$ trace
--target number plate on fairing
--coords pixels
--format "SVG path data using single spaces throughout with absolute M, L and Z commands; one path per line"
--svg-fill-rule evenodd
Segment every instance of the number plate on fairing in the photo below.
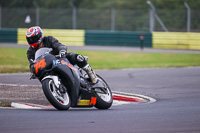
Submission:
M 90 105 L 90 100 L 79 100 L 78 103 L 79 104 L 77 105 L 84 106 Z
M 91 97 L 91 100 L 81 99 L 83 100 L 79 99 L 78 101 L 78 105 L 81 106 L 95 105 L 96 105 L 96 99 L 98 98 L 94 97 Z

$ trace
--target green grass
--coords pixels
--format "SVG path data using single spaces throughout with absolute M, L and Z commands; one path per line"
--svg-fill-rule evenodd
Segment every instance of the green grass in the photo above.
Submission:
M 113 52 L 93 51 L 72 51 L 89 57 L 89 62 L 93 69 L 111 69 L 132 68 L 138 68 L 159 67 L 179 67 L 196 66 L 200 66 L 200 54 L 190 54 L 176 53 L 178 54 L 172 53 L 133 53 Z M 28 72 L 29 70 L 29 66 L 26 54 L 27 49 L 23 48 L 2 48 L 1 46 L 0 51 L 0 73 L 5 73 L 24 72 Z
M 29 70 L 29 65 L 26 55 L 26 50 L 28 49 L 22 48 L 2 48 L 1 46 L 0 51 L 0 73 L 6 73 L 23 72 L 28 72 Z

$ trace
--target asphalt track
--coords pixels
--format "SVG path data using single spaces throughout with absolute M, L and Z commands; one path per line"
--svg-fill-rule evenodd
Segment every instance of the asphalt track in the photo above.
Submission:
M 72 108 L 68 111 L 58 111 L 55 109 L 43 109 L 39 110 L 31 109 L 22 109 L 0 108 L 0 133 L 39 133 L 44 132 L 53 133 L 58 132 L 75 133 L 79 132 L 86 133 L 100 133 L 104 132 L 117 133 L 170 133 L 200 133 L 200 67 L 190 67 L 186 68 L 155 68 L 133 69 L 109 70 L 96 70 L 97 73 L 104 77 L 109 84 L 112 90 L 145 95 L 156 99 L 157 101 L 151 104 L 128 104 L 117 106 L 113 106 L 108 110 L 98 110 L 94 108 L 86 108 L 76 109 Z M 200 50 L 172 50 L 150 49 L 146 48 L 142 50 L 138 48 L 116 47 L 106 47 L 92 46 L 90 47 L 68 47 L 72 50 L 96 50 L 124 52 L 149 52 L 182 53 L 195 53 L 200 54 Z M 0 74 L 0 84 L 34 85 L 39 85 L 40 83 L 36 80 L 29 80 L 29 73 L 25 73 L 23 74 Z M 27 47 L 27 45 L 5 44 L 0 44 L 0 47 Z M 16 87 L 15 89 L 20 89 Z
M 68 111 L 58 111 L 54 109 L 36 110 L 1 108 L 0 109 L 0 133 L 26 133 L 49 132 L 47 133 L 61 132 L 78 133 L 76 132 L 89 133 L 100 133 L 104 132 L 119 133 L 123 132 L 128 133 L 200 133 L 200 67 L 188 67 L 186 68 L 155 68 L 133 69 L 109 70 L 96 70 L 97 73 L 104 77 L 114 91 L 120 91 L 145 95 L 155 98 L 157 101 L 151 104 L 138 104 L 140 105 L 129 104 L 117 106 L 113 106 L 108 110 L 99 110 L 92 108 L 71 109 Z M 20 85 L 24 84 L 29 85 L 36 85 L 40 83 L 35 80 L 29 80 L 29 73 L 23 74 L 0 74 L 0 83 L 9 84 L 16 84 Z

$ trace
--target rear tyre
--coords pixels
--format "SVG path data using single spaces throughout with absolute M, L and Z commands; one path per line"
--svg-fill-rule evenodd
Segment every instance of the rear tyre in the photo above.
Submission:
M 52 79 L 45 79 L 42 83 L 42 85 L 43 91 L 45 95 L 48 100 L 56 109 L 61 110 L 68 110 L 71 105 L 71 100 L 69 96 L 67 91 L 63 92 L 60 92 L 55 85 Z
M 103 78 L 98 75 L 97 76 L 99 79 L 100 80 L 104 83 L 107 93 L 108 94 L 104 94 L 96 92 L 96 96 L 97 98 L 95 107 L 99 109 L 107 109 L 111 107 L 113 102 L 113 98 L 111 90 L 109 86 Z

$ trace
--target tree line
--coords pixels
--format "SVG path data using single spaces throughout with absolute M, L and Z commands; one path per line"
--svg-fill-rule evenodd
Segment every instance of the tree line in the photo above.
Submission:
M 31 8 L 33 5 L 33 1 L 35 1 L 40 7 L 51 8 L 70 8 L 69 2 L 70 4 L 70 2 L 74 3 L 75 6 L 79 8 L 96 9 L 102 9 L 109 8 L 111 5 L 118 9 L 144 9 L 148 8 L 148 6 L 146 2 L 148 0 L 0 0 L 0 5 L 3 7 L 24 7 Z M 199 9 L 200 7 L 200 1 L 198 0 L 150 0 L 155 6 L 156 8 L 161 9 L 184 9 L 184 2 L 187 2 L 189 6 L 193 9 Z
M 32 25 L 35 25 L 35 20 L 36 16 L 35 9 L 35 2 L 40 8 L 40 26 L 47 28 L 72 29 L 72 8 L 69 3 L 73 3 L 77 8 L 77 29 L 94 30 L 111 30 L 111 7 L 115 7 L 115 30 L 142 31 L 149 31 L 149 6 L 146 0 L 0 0 L 0 5 L 2 8 L 2 27 L 7 28 L 26 28 Z M 157 13 L 169 31 L 186 31 L 187 19 L 187 11 L 184 2 L 187 2 L 191 9 L 191 31 L 200 31 L 200 13 L 199 15 L 200 7 L 200 0 L 150 0 L 156 8 Z M 28 25 L 23 22 L 27 15 L 30 15 L 32 21 Z M 155 19 L 155 31 L 163 31 L 160 25 Z

